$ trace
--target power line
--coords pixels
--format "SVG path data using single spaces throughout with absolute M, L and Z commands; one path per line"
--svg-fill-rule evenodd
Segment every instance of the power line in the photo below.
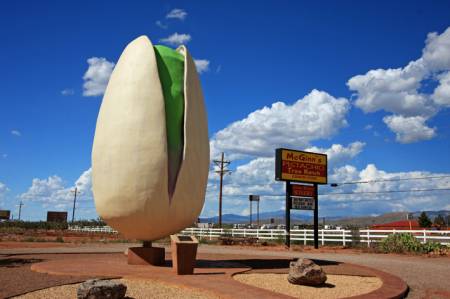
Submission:
M 436 188 L 432 189 L 422 189 L 402 190 L 395 190 L 377 191 L 373 191 L 353 192 L 348 192 L 332 193 L 318 194 L 323 196 L 336 195 L 345 195 L 364 194 L 373 194 L 392 193 L 399 193 L 418 192 L 422 192 L 441 191 L 450 191 L 450 188 Z
M 345 182 L 339 183 L 331 183 L 327 185 L 329 185 L 333 187 L 336 187 L 341 185 L 354 184 L 358 184 L 373 183 L 380 182 L 401 181 L 415 180 L 430 179 L 450 178 L 450 175 L 445 175 L 441 176 L 428 176 L 426 177 L 408 178 L 384 179 L 371 180 L 363 181 Z M 235 184 L 237 183 L 231 184 L 231 185 L 239 187 L 244 186 L 268 186 L 279 185 L 279 182 L 272 182 L 268 183 L 260 183 L 262 184 L 254 183 L 243 183 Z
M 348 192 L 324 193 L 318 195 L 322 196 L 341 195 L 369 194 L 373 194 L 394 193 L 405 193 L 422 192 L 443 191 L 450 191 L 450 188 L 435 188 L 431 189 L 423 189 L 401 190 L 396 190 L 376 191 L 372 191 L 352 192 Z M 260 194 L 260 196 L 269 197 L 285 197 L 285 194 Z M 224 196 L 233 197 L 248 196 L 248 194 L 229 194 Z
M 430 176 L 424 177 L 410 178 L 406 178 L 386 179 L 381 179 L 373 180 L 361 181 L 347 182 L 337 183 L 333 183 L 329 184 L 330 186 L 335 187 L 340 186 L 338 185 L 354 184 L 358 184 L 373 183 L 380 182 L 399 181 L 416 180 L 429 179 L 449 178 L 450 176 L 450 175 L 444 175 L 442 176 Z

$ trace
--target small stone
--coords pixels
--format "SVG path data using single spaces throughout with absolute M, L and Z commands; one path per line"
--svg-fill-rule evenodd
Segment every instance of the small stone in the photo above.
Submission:
M 327 278 L 326 274 L 321 267 L 316 264 L 311 260 L 307 259 L 300 259 L 290 263 L 290 268 L 288 277 L 288 281 L 292 284 L 312 286 L 318 286 L 323 284 L 326 282 Z
M 122 283 L 109 280 L 93 279 L 84 282 L 80 285 L 77 291 L 77 299 L 121 299 L 125 297 L 127 286 Z

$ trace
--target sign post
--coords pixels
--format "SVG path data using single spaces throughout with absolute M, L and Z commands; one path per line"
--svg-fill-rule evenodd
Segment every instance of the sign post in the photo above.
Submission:
M 275 178 L 278 181 L 286 181 L 286 215 L 285 219 L 286 225 L 286 246 L 290 247 L 290 209 L 310 210 L 314 210 L 314 247 L 318 249 L 318 184 L 327 184 L 327 155 L 321 154 L 280 148 L 276 149 Z M 305 183 L 313 185 L 293 184 L 294 183 Z
M 252 224 L 252 202 L 255 201 L 257 202 L 257 224 L 259 228 L 259 206 L 260 196 L 258 195 L 249 195 L 250 211 L 250 227 Z

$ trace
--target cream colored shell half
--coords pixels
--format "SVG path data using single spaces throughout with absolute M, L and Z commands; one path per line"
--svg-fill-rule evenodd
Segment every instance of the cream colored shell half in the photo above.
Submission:
M 168 188 L 168 166 L 165 109 L 164 99 L 153 46 L 147 36 L 141 36 L 130 43 L 123 52 L 110 78 L 98 116 L 92 152 L 93 193 L 97 212 L 108 224 L 127 237 L 143 240 L 155 240 L 180 231 L 195 222 L 203 207 L 209 167 L 209 148 L 207 119 L 201 87 L 194 61 L 184 46 L 176 50 L 185 57 L 184 91 L 185 95 L 184 134 L 184 153 L 173 196 L 169 201 Z

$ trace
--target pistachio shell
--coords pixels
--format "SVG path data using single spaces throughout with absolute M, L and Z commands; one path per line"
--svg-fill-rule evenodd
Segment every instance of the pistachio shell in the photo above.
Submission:
M 168 191 L 168 167 L 166 125 L 164 100 L 153 47 L 148 37 L 142 36 L 131 42 L 123 52 L 111 76 L 99 113 L 92 152 L 93 190 L 97 213 L 111 226 L 119 231 L 127 237 L 145 240 L 155 240 L 179 231 L 193 223 L 197 218 L 203 206 L 209 166 L 209 146 L 206 113 L 200 83 L 193 60 L 184 46 L 176 50 L 185 56 L 185 76 L 184 151 L 174 193 L 170 201 Z

